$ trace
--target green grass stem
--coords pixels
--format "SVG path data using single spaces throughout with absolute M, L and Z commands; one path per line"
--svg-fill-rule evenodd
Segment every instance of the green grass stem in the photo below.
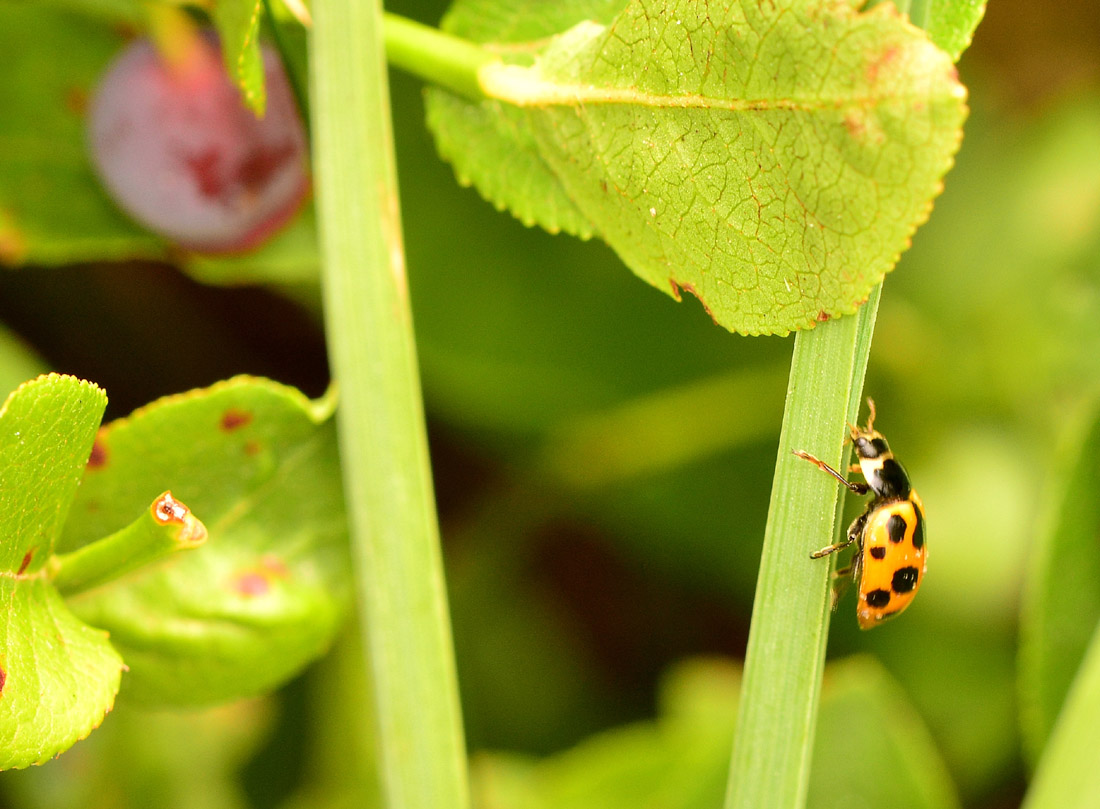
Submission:
M 833 542 L 838 533 L 843 486 L 791 452 L 803 449 L 839 469 L 845 469 L 850 448 L 843 444 L 846 423 L 856 421 L 879 298 L 880 284 L 856 316 L 830 321 L 796 336 L 748 644 L 737 729 L 724 809 L 799 809 L 805 804 L 830 612 L 830 576 L 836 562 L 810 559 L 810 553 Z
M 341 392 L 337 421 L 364 642 L 377 726 L 379 768 L 386 805 L 395 809 L 462 809 L 468 805 L 467 769 L 452 645 L 404 263 L 380 2 L 372 0 L 316 0 L 310 54 L 315 178 L 322 259 L 323 298 L 330 360 Z

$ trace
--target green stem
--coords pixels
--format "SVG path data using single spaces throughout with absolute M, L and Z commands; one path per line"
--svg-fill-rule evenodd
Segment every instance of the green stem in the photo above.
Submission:
M 845 422 L 855 423 L 879 299 L 880 285 L 856 316 L 831 321 L 796 336 L 746 658 L 740 708 L 725 805 L 726 809 L 800 809 L 805 801 L 830 612 L 830 575 L 835 563 L 811 559 L 809 553 L 834 541 L 838 531 L 843 487 L 791 452 L 803 448 L 838 469 L 846 468 Z
M 486 63 L 498 61 L 498 57 L 473 43 L 392 13 L 386 13 L 384 33 L 387 57 L 391 63 L 430 83 L 441 86 L 476 100 L 485 97 L 478 79 L 478 71 Z
M 172 553 L 197 547 L 205 542 L 207 535 L 206 527 L 193 516 L 188 508 L 165 492 L 134 522 L 115 533 L 91 543 L 73 552 L 52 557 L 48 564 L 54 584 L 63 595 L 71 595 L 102 584 L 149 564 Z
M 330 360 L 342 392 L 337 417 L 360 612 L 378 733 L 379 769 L 387 806 L 404 809 L 463 809 L 468 805 L 467 770 L 453 654 L 404 261 L 380 3 L 376 0 L 316 0 L 310 54 L 314 156 L 325 317 Z

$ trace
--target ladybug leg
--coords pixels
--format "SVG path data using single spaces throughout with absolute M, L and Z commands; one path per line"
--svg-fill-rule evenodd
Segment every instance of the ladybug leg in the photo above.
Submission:
M 840 542 L 832 544 L 810 554 L 811 558 L 816 559 L 821 558 L 848 547 L 854 542 L 850 537 Z
M 810 556 L 815 559 L 823 557 L 848 547 L 860 541 L 868 514 L 864 513 L 857 517 L 850 526 L 845 539 L 814 552 Z M 858 559 L 841 572 L 835 575 L 846 575 L 851 572 L 853 567 L 859 564 Z
M 831 610 L 836 611 L 840 600 L 846 590 L 853 580 L 854 563 L 848 565 L 841 569 L 837 569 L 832 575 L 833 584 L 831 594 Z
M 832 475 L 841 483 L 853 492 L 859 495 L 863 495 L 869 492 L 870 488 L 866 483 L 862 483 L 849 481 L 840 473 L 824 462 L 812 455 L 802 450 L 794 450 L 793 454 L 812 463 L 822 470 Z

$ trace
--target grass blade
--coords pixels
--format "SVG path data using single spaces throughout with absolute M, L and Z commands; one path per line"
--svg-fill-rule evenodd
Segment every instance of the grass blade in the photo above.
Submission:
M 323 266 L 322 278 L 329 352 L 342 395 L 337 417 L 360 608 L 377 721 L 381 779 L 387 806 L 403 809 L 463 809 L 468 803 L 465 753 L 420 390 L 404 264 L 380 1 L 320 0 L 313 5 L 315 22 L 310 49 L 315 170 Z
M 845 421 L 856 421 L 881 284 L 856 316 L 831 321 L 796 336 L 785 410 L 746 657 L 743 689 L 725 804 L 725 809 L 794 809 L 805 804 L 830 609 L 830 573 L 834 564 L 808 558 L 811 552 L 835 541 L 842 487 L 791 451 L 805 449 L 837 468 L 845 468 L 849 449 L 842 444 Z

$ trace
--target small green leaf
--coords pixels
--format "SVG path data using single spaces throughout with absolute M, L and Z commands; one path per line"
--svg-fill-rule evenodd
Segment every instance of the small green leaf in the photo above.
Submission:
M 1100 487 L 1100 410 L 1092 410 L 1087 421 L 1071 426 L 1056 456 L 1065 460 L 1054 467 L 1060 472 L 1049 483 L 1045 497 L 1045 517 L 1034 548 L 1021 608 L 1019 666 L 1020 715 L 1026 750 L 1034 763 L 1046 744 L 1100 617 L 1100 558 L 1096 539 L 1100 534 L 1100 500 L 1095 496 Z
M 717 323 L 744 333 L 782 333 L 854 311 L 893 264 L 927 214 L 960 141 L 966 95 L 947 56 L 887 4 L 862 14 L 844 2 L 801 2 L 780 8 L 752 3 L 631 1 L 608 25 L 586 19 L 567 29 L 511 28 L 509 12 L 488 13 L 489 0 L 479 0 L 476 7 L 498 27 L 468 24 L 474 12 L 454 12 L 446 21 L 453 34 L 482 39 L 504 59 L 480 68 L 481 86 L 490 100 L 478 103 L 432 91 L 429 117 L 442 153 L 495 204 L 551 230 L 601 234 L 638 276 L 678 299 L 683 289 L 699 297 Z M 508 183 L 500 173 L 500 155 L 519 151 L 525 156 L 509 160 L 526 183 Z M 607 4 L 594 3 L 591 16 L 607 15 Z M 486 140 L 464 140 L 476 132 Z
M 50 759 L 90 733 L 110 709 L 119 685 L 122 663 L 103 632 L 91 629 L 71 614 L 43 572 L 66 519 L 106 403 L 106 395 L 97 386 L 68 376 L 48 375 L 23 384 L 9 396 L 0 413 L 0 599 L 6 619 L 0 624 L 0 769 L 23 767 Z
M 1038 766 L 1030 788 L 1022 805 L 1023 809 L 1091 809 L 1100 804 L 1100 769 L 1096 765 L 1096 753 L 1100 738 L 1096 720 L 1100 713 L 1100 624 L 1097 624 L 1088 649 Z
M 213 20 L 221 38 L 224 60 L 231 79 L 240 89 L 247 105 L 261 118 L 264 114 L 266 99 L 263 58 L 260 49 L 259 32 L 264 0 L 218 0 L 212 14 Z
M 139 569 L 174 552 L 197 548 L 206 541 L 208 533 L 205 527 L 184 504 L 172 497 L 171 492 L 164 492 L 134 522 L 117 532 L 67 554 L 55 555 L 50 562 L 54 585 L 66 596 L 95 587 Z
M 350 589 L 344 513 L 330 405 L 312 403 L 295 390 L 265 380 L 241 377 L 198 391 L 160 400 L 102 428 L 63 539 L 63 550 L 73 550 L 120 529 L 167 488 L 202 517 L 210 537 L 204 546 L 72 597 L 70 605 L 88 623 L 108 630 L 130 669 L 123 693 L 152 704 L 201 705 L 269 691 L 325 650 L 349 606 Z
M 9 396 L 0 413 L 0 570 L 23 575 L 31 575 L 42 569 L 53 552 L 75 494 L 106 404 L 106 394 L 95 385 L 69 376 L 50 374 L 25 383 Z
M 13 577 L 0 575 L 0 597 L 5 617 L 0 636 L 0 770 L 44 763 L 91 733 L 111 708 L 120 683 L 122 660 L 107 640 L 107 633 L 85 625 L 70 612 L 54 587 L 42 577 Z

